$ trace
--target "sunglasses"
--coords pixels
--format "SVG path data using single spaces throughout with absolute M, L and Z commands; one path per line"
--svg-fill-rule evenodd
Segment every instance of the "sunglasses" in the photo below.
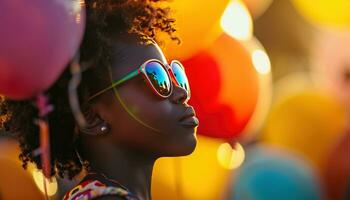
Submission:
M 144 78 L 148 84 L 152 89 L 156 95 L 162 98 L 168 98 L 172 94 L 173 90 L 174 84 L 186 90 L 187 94 L 187 99 L 191 98 L 190 97 L 190 89 L 188 79 L 186 75 L 185 70 L 182 64 L 178 60 L 173 60 L 170 65 L 164 64 L 160 61 L 156 59 L 151 59 L 146 61 L 138 68 L 128 74 L 119 80 L 112 82 L 112 85 L 89 97 L 89 101 L 112 88 L 117 86 L 141 74 L 142 74 Z

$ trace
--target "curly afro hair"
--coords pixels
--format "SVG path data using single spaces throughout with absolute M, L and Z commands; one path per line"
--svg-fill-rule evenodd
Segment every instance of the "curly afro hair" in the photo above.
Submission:
M 161 32 L 168 34 L 171 39 L 179 41 L 177 37 L 173 35 L 175 31 L 174 24 L 175 20 L 170 17 L 168 8 L 161 7 L 157 4 L 164 0 L 86 0 L 86 28 L 83 40 L 79 50 L 81 64 L 89 63 L 90 67 L 85 70 L 82 75 L 82 80 L 79 86 L 78 91 L 79 100 L 84 110 L 85 101 L 90 95 L 109 84 L 107 66 L 111 61 L 110 56 L 112 52 L 111 43 L 112 38 L 124 33 L 133 33 L 137 34 L 143 38 L 150 38 L 156 40 L 156 33 Z M 50 127 L 51 157 L 52 176 L 57 174 L 61 177 L 67 177 L 71 178 L 78 174 L 83 168 L 82 164 L 75 152 L 78 145 L 74 137 L 75 120 L 70 107 L 67 93 L 68 83 L 71 77 L 71 74 L 68 67 L 67 68 L 53 86 L 45 92 L 54 108 L 53 112 L 48 115 L 48 120 Z M 38 115 L 38 111 L 32 100 L 15 101 L 0 97 L 0 128 L 17 138 L 20 144 L 21 152 L 19 158 L 23 163 L 23 167 L 26 168 L 28 162 L 34 162 L 39 170 L 42 168 L 40 157 L 33 154 L 33 151 L 39 147 L 39 128 L 34 122 Z

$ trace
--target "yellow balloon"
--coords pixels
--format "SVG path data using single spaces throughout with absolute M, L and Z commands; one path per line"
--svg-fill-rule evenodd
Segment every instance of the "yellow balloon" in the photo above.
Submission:
M 243 154 L 237 161 L 223 158 L 220 154 L 220 162 L 218 159 L 218 153 L 222 154 L 222 146 L 226 141 L 199 136 L 198 139 L 198 144 L 194 153 L 190 156 L 178 158 L 163 158 L 157 161 L 153 171 L 152 190 L 152 197 L 156 200 L 161 200 L 165 199 L 170 200 L 190 200 L 197 199 L 206 200 L 221 199 L 226 191 L 227 185 L 230 178 L 231 170 L 219 163 L 229 161 L 228 165 L 237 165 L 235 164 L 245 158 Z M 229 152 L 229 156 L 238 155 L 237 151 L 242 153 L 242 149 L 238 148 L 236 152 Z
M 42 200 L 45 198 L 36 186 L 30 172 L 31 172 L 31 169 L 25 170 L 22 168 L 22 164 L 18 158 L 19 152 L 18 143 L 12 140 L 8 139 L 1 139 L 0 144 L 0 199 L 6 200 L 21 199 L 35 199 Z
M 221 0 L 217 1 L 211 0 L 174 0 L 164 6 L 169 6 L 172 10 L 173 16 L 176 20 L 177 34 L 182 41 L 181 45 L 177 45 L 177 43 L 171 41 L 165 36 L 162 33 L 159 39 L 164 41 L 164 45 L 162 48 L 165 54 L 168 59 L 179 59 L 183 60 L 189 58 L 201 50 L 209 46 L 222 32 L 220 25 L 220 19 L 229 1 L 230 0 Z
M 263 140 L 268 143 L 283 146 L 303 154 L 306 157 L 313 161 L 316 165 L 321 166 L 324 164 L 326 156 L 331 146 L 344 131 L 346 124 L 346 114 L 342 105 L 335 99 L 331 96 L 320 91 L 312 90 L 303 90 L 305 91 L 296 92 L 275 102 L 267 119 L 266 124 L 263 130 Z
M 303 16 L 308 20 L 313 23 L 318 25 L 322 25 L 341 28 L 342 27 L 350 27 L 350 0 L 331 0 L 333 1 L 325 0 L 319 0 L 315 1 L 309 0 L 293 0 L 294 5 L 301 14 Z

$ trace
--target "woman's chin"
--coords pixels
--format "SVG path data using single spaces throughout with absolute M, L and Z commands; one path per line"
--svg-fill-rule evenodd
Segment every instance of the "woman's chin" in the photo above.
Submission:
M 171 145 L 168 146 L 167 151 L 164 151 L 165 155 L 162 156 L 169 157 L 184 156 L 189 155 L 195 150 L 197 143 L 197 141 L 195 133 L 193 134 L 186 135 L 186 137 L 182 137 L 180 141 L 179 140 Z

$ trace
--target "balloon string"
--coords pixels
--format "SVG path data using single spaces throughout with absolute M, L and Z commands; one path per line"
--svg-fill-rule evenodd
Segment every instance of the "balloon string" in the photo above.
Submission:
M 73 59 L 70 66 L 72 77 L 69 83 L 68 88 L 68 92 L 69 100 L 73 115 L 75 118 L 79 126 L 82 128 L 86 127 L 87 124 L 84 116 L 81 110 L 79 103 L 79 101 L 77 89 L 81 81 L 81 68 L 79 62 L 79 53 L 77 53 Z
M 41 163 L 44 176 L 43 178 L 45 194 L 46 199 L 48 199 L 48 197 L 46 185 L 46 178 L 49 178 L 51 174 L 51 167 L 50 160 L 51 162 L 50 153 L 50 141 L 49 126 L 47 121 L 47 117 L 49 113 L 53 110 L 53 106 L 48 104 L 48 97 L 43 94 L 37 95 L 36 104 L 39 111 L 39 118 L 37 121 L 39 127 L 40 133 L 39 137 L 40 139 L 40 146 L 39 151 L 35 150 L 34 154 L 39 154 L 40 152 L 41 159 Z
M 44 189 L 45 197 L 46 200 L 49 200 L 49 198 L 47 190 L 47 184 L 46 179 L 47 178 L 43 177 L 43 185 Z
M 41 159 L 43 171 L 43 174 L 46 176 L 44 177 L 49 177 L 51 173 L 50 156 L 50 152 L 49 131 L 48 124 L 47 122 L 43 120 L 39 120 L 38 123 L 39 123 L 40 131 L 40 137 Z

